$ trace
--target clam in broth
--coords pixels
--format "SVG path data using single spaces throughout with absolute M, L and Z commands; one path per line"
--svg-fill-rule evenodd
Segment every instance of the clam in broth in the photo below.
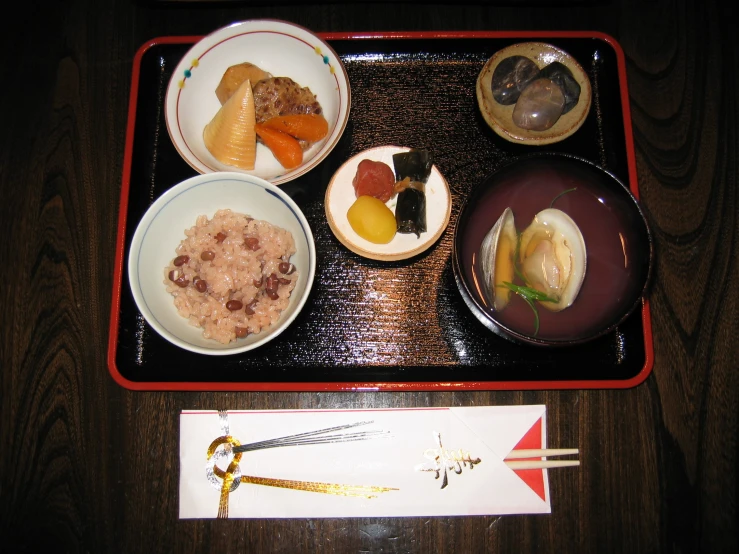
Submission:
M 517 237 L 513 213 L 510 208 L 506 208 L 498 220 L 484 238 L 480 250 L 480 265 L 482 269 L 485 289 L 495 311 L 502 311 L 507 305 L 510 299 L 511 289 L 506 286 L 506 282 L 513 282 L 515 269 L 515 256 Z
M 540 305 L 552 311 L 560 311 L 570 306 L 578 295 L 585 275 L 587 259 L 585 242 L 577 225 L 565 212 L 554 208 L 548 208 L 538 213 L 532 222 L 521 235 L 519 250 L 519 258 L 520 268 L 527 285 L 545 294 L 557 302 L 541 301 Z
M 563 211 L 553 208 L 543 210 L 536 214 L 532 222 L 519 236 L 516 230 L 513 211 L 508 207 L 484 238 L 479 252 L 485 292 L 495 311 L 501 311 L 509 304 L 511 292 L 519 294 L 534 310 L 538 332 L 538 317 L 534 302 L 551 311 L 558 312 L 572 305 L 580 290 L 585 276 L 587 258 L 584 239 L 576 223 Z

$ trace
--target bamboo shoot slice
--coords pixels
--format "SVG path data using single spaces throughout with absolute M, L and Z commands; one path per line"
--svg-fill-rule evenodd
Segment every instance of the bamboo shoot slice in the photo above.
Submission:
M 205 146 L 216 159 L 222 163 L 246 170 L 253 170 L 255 166 L 256 155 L 255 110 L 255 103 L 250 80 L 245 80 L 205 127 L 203 134 Z

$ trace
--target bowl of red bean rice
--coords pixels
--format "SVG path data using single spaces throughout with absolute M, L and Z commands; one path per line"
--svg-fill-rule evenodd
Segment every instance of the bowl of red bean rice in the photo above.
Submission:
M 153 203 L 141 219 L 132 240 L 128 258 L 128 275 L 133 297 L 146 322 L 161 336 L 181 348 L 202 354 L 223 355 L 242 353 L 258 347 L 277 337 L 294 321 L 307 301 L 315 276 L 316 256 L 313 235 L 304 214 L 290 196 L 274 184 L 255 176 L 234 172 L 218 172 L 192 177 L 170 188 Z

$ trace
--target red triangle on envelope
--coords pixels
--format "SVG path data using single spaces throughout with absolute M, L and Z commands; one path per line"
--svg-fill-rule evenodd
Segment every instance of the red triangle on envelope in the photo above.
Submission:
M 545 494 L 544 473 L 544 469 L 513 470 L 534 492 L 536 492 L 546 502 Z M 526 433 L 516 445 L 513 450 L 528 449 L 542 449 L 542 419 L 540 418 Z

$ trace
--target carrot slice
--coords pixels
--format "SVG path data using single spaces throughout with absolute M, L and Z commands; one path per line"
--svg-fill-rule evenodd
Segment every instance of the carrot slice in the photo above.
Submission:
M 264 126 L 264 124 L 255 124 L 255 130 L 257 135 L 268 148 L 270 149 L 277 160 L 285 169 L 292 169 L 297 167 L 302 163 L 303 155 L 303 151 L 298 141 L 293 137 L 286 133 Z
M 298 139 L 313 142 L 323 139 L 328 134 L 328 122 L 322 115 L 316 114 L 293 114 L 289 115 L 277 116 L 264 122 L 264 126 L 280 131 L 284 132 Z

